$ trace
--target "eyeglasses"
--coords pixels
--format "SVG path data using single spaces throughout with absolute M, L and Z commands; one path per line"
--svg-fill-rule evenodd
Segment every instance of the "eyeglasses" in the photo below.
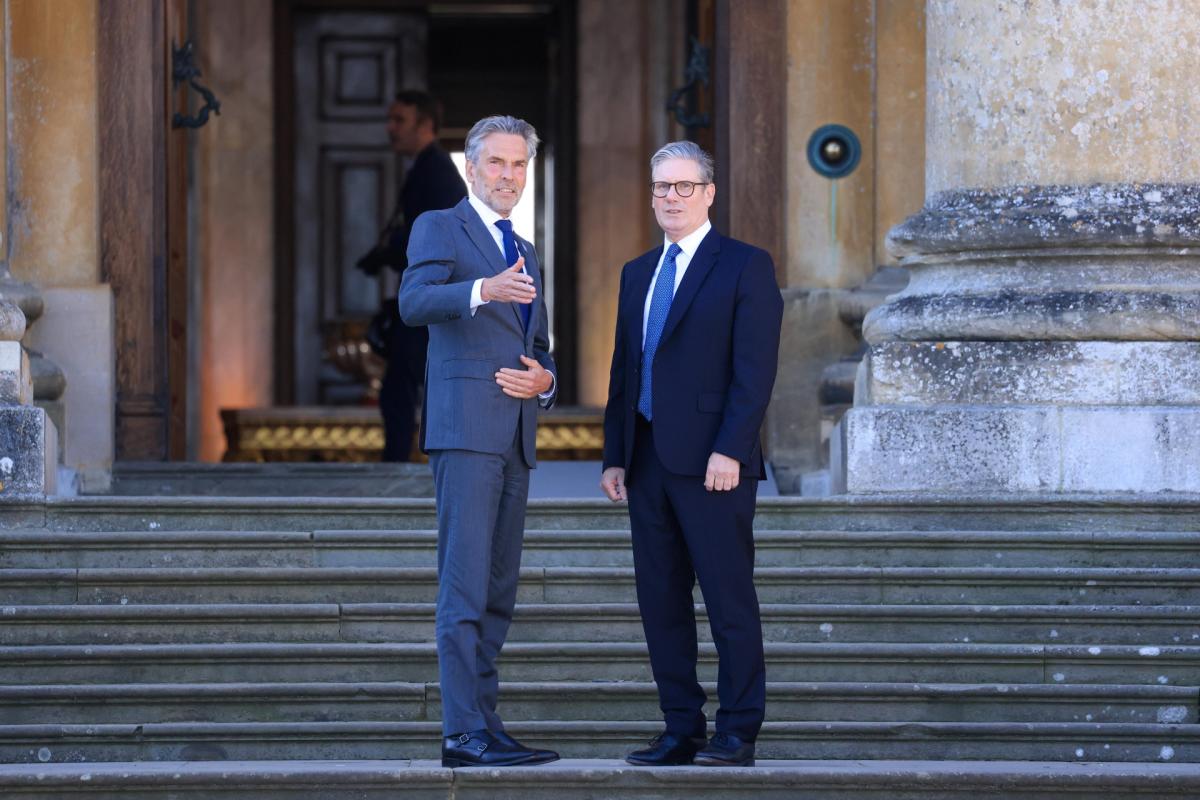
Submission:
M 662 198 L 667 196 L 671 188 L 674 187 L 676 192 L 679 197 L 690 197 L 694 192 L 697 186 L 708 185 L 709 182 L 679 181 L 673 183 L 663 182 L 652 182 L 650 185 L 654 196 Z

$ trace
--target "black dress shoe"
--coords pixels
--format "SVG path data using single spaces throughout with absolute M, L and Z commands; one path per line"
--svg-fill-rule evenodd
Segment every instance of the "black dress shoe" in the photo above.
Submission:
M 521 765 L 535 763 L 536 753 L 519 745 L 515 747 L 500 740 L 492 732 L 482 729 L 444 738 L 442 749 L 442 766 L 451 768 L 477 766 L 494 767 Z
M 539 764 L 552 762 L 560 759 L 560 755 L 556 752 L 551 750 L 539 749 L 529 747 L 519 742 L 505 732 L 501 731 L 490 731 L 491 735 L 497 740 L 509 747 L 528 751 L 534 753 L 533 758 L 521 764 Z
M 709 740 L 708 744 L 695 755 L 694 763 L 703 766 L 754 766 L 755 760 L 755 747 L 753 742 L 747 742 L 731 734 L 718 732 Z
M 674 766 L 691 764 L 696 753 L 705 743 L 704 738 L 694 738 L 666 732 L 651 740 L 648 747 L 631 752 L 626 758 L 627 763 L 638 766 Z

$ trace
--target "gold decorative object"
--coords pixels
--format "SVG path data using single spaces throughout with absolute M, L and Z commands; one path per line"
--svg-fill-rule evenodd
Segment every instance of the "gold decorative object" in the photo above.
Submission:
M 227 444 L 224 460 L 235 462 L 368 462 L 380 460 L 384 444 L 383 424 L 377 408 L 355 406 L 327 407 L 282 407 L 221 410 Z M 537 440 L 537 458 L 547 460 L 601 460 L 603 444 L 602 415 L 598 409 L 562 408 L 543 412 L 539 417 Z M 424 460 L 414 441 L 414 457 Z
M 365 336 L 368 322 L 352 320 L 328 324 L 324 331 L 323 358 L 337 369 L 367 386 L 366 396 L 373 401 L 378 398 L 386 365 L 386 361 L 373 353 L 366 341 Z

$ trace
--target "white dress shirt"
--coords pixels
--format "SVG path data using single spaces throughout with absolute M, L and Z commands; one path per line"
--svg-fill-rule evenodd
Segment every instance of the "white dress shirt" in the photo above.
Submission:
M 484 223 L 485 227 L 490 233 L 501 254 L 502 258 L 506 261 L 507 255 L 504 250 L 503 239 L 503 232 L 494 224 L 503 217 L 497 212 L 488 206 L 474 194 L 473 190 L 468 193 L 469 202 Z M 478 307 L 491 301 L 484 301 L 481 296 L 481 291 L 483 279 L 477 279 L 473 285 L 470 304 L 472 316 Z
M 485 227 L 490 233 L 498 248 L 505 263 L 508 257 L 504 250 L 503 233 L 494 223 L 504 217 L 487 205 L 474 194 L 473 190 L 468 193 L 469 202 L 484 223 Z M 483 278 L 475 280 L 472 289 L 470 304 L 470 311 L 473 318 L 478 307 L 490 302 L 482 299 L 481 295 Z M 547 392 L 538 394 L 539 399 L 547 399 L 555 393 L 556 377 L 551 371 L 552 384 Z M 518 251 L 523 257 L 524 253 L 521 244 L 517 242 Z M 524 266 L 521 272 L 528 274 Z
M 676 242 L 682 250 L 675 258 L 676 268 L 672 297 L 677 292 L 684 275 L 701 242 L 712 228 L 711 222 L 706 220 L 699 228 Z M 642 334 L 644 346 L 652 297 L 667 252 L 672 242 L 664 235 L 664 247 L 653 276 L 644 301 Z

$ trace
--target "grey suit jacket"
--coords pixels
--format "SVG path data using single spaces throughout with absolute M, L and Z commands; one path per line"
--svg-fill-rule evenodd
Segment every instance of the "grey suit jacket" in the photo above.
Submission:
M 538 399 L 520 400 L 504 394 L 494 378 L 501 366 L 522 369 L 521 354 L 538 360 L 546 370 L 557 372 L 549 351 L 547 311 L 544 302 L 544 289 L 536 252 L 531 244 L 517 236 L 528 274 L 534 279 L 537 295 L 532 305 L 529 329 L 525 331 L 517 304 L 494 301 L 478 307 L 473 317 L 469 304 L 475 280 L 490 277 L 505 269 L 507 265 L 489 230 L 466 198 L 451 209 L 425 212 L 415 221 L 411 232 L 399 298 L 400 317 L 409 325 L 428 325 L 429 336 L 421 446 L 425 450 L 460 449 L 493 454 L 505 453 L 513 442 L 519 420 L 522 424 L 522 449 L 526 465 L 536 466 L 535 445 Z M 540 402 L 545 408 L 553 404 L 554 396 Z

